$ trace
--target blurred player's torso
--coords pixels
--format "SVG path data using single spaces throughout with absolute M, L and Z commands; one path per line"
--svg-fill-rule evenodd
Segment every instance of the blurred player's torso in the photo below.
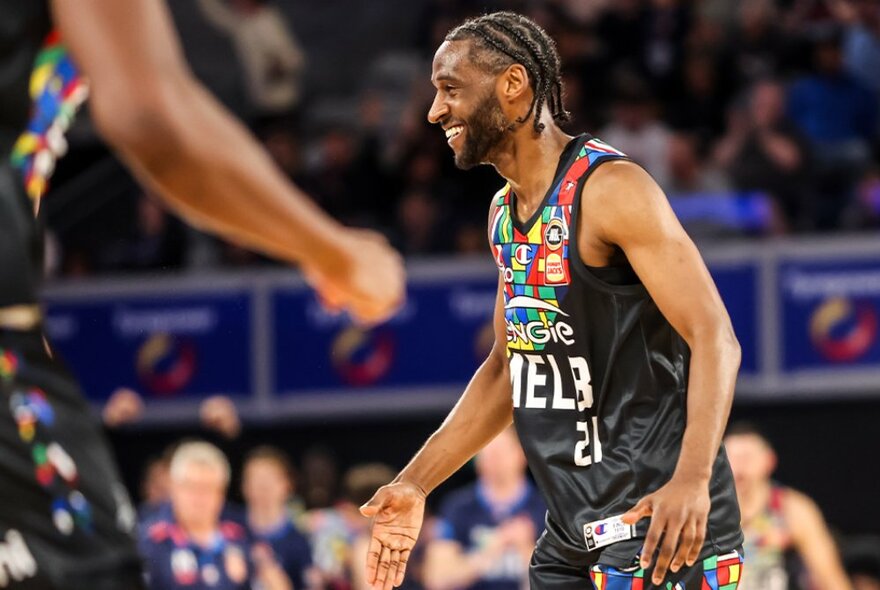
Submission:
M 581 189 L 591 172 L 604 162 L 626 158 L 623 154 L 586 134 L 573 139 L 563 152 L 553 184 L 532 218 L 521 223 L 516 217 L 516 198 L 508 185 L 498 193 L 490 231 L 495 258 L 504 283 L 505 319 L 515 421 L 531 470 L 549 505 L 546 540 L 575 559 L 585 558 L 588 549 L 602 549 L 601 562 L 627 566 L 640 549 L 648 523 L 640 523 L 635 538 L 603 546 L 604 527 L 587 528 L 596 521 L 619 515 L 670 480 L 678 459 L 686 418 L 687 379 L 690 357 L 688 346 L 667 322 L 630 266 L 589 268 L 578 258 L 576 232 Z M 742 541 L 732 476 L 723 451 L 716 460 L 710 485 L 711 506 L 706 545 L 717 553 L 737 547 Z

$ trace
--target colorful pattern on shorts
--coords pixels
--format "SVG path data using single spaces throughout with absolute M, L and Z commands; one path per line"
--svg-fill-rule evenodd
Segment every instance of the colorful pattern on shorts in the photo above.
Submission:
M 75 462 L 60 444 L 52 438 L 51 429 L 55 423 L 55 413 L 45 392 L 39 387 L 24 384 L 17 378 L 23 366 L 20 356 L 10 350 L 0 348 L 0 390 L 8 400 L 10 412 L 17 426 L 20 439 L 26 445 L 34 466 L 34 478 L 52 497 L 50 508 L 53 521 L 58 531 L 65 535 L 71 535 L 76 528 L 86 532 L 92 532 L 92 521 L 91 508 L 85 496 L 78 489 L 79 473 Z
M 645 570 L 637 567 L 630 571 L 599 564 L 591 568 L 590 575 L 596 590 L 646 590 L 650 588 L 661 588 L 665 590 L 736 590 L 742 573 L 743 559 L 738 550 L 719 556 L 711 556 L 703 560 L 701 565 L 696 565 L 686 571 L 681 579 L 675 582 L 670 581 L 659 587 L 653 585 Z
M 64 135 L 72 123 L 75 113 L 88 96 L 87 86 L 60 40 L 58 33 L 53 31 L 45 39 L 43 47 L 36 58 L 30 81 L 30 95 L 33 102 L 31 118 L 26 130 L 18 139 L 12 150 L 11 161 L 23 173 L 27 195 L 36 201 L 46 192 L 49 178 L 54 171 L 56 161 L 68 150 Z

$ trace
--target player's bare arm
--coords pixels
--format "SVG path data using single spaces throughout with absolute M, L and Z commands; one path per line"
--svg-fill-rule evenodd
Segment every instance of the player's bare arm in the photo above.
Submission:
M 791 531 L 795 546 L 809 573 L 810 580 L 816 587 L 831 590 L 850 590 L 851 586 L 842 563 L 835 543 L 820 510 L 814 501 L 803 494 L 790 489 L 785 492 L 784 512 L 786 521 Z
M 55 20 L 76 61 L 89 80 L 91 92 L 91 112 L 98 129 L 144 184 L 154 189 L 171 206 L 190 221 L 239 243 L 291 262 L 298 262 L 329 304 L 349 308 L 356 317 L 365 321 L 383 320 L 395 310 L 403 298 L 403 273 L 401 261 L 381 238 L 369 232 L 350 232 L 328 217 L 286 179 L 252 137 L 192 76 L 186 65 L 165 3 L 160 0 L 85 0 L 74 2 L 53 2 Z
M 696 248 L 679 223 L 662 191 L 644 170 L 629 162 L 613 162 L 597 170 L 585 187 L 581 207 L 583 223 L 578 230 L 578 249 L 586 264 L 601 266 L 609 264 L 617 247 L 622 251 L 665 317 L 687 343 L 692 353 L 688 383 L 687 418 L 681 453 L 671 480 L 657 491 L 644 497 L 624 518 L 631 523 L 650 515 L 651 522 L 641 559 L 642 567 L 648 567 L 659 548 L 653 576 L 654 584 L 662 582 L 668 570 L 677 571 L 685 564 L 694 565 L 704 542 L 710 503 L 708 484 L 730 410 L 741 354 L 728 315 L 712 279 Z
M 373 518 L 371 540 L 367 561 L 367 580 L 373 587 L 389 589 L 402 584 L 409 555 L 418 537 L 422 523 L 426 496 L 468 461 L 491 440 L 512 423 L 513 415 L 509 369 L 506 354 L 506 331 L 504 321 L 503 283 L 500 278 L 493 319 L 495 342 L 489 356 L 478 369 L 459 400 L 440 427 L 391 484 L 380 489 L 361 510 L 362 515 Z M 494 212 L 494 203 L 490 211 L 490 220 Z

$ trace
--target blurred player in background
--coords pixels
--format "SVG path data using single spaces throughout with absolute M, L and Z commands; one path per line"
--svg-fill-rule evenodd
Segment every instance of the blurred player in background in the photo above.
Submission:
M 451 590 L 461 588 L 476 590 L 518 590 L 528 583 L 528 565 L 536 541 L 543 528 L 546 505 L 526 476 L 526 460 L 513 428 L 508 428 L 480 451 L 476 458 L 477 482 L 450 494 L 442 504 L 434 538 L 427 546 L 424 579 L 428 590 Z
M 834 541 L 818 507 L 811 499 L 801 493 L 773 482 L 771 478 L 777 463 L 775 452 L 765 437 L 750 424 L 741 423 L 730 426 L 724 440 L 734 475 L 741 512 L 748 566 L 744 571 L 741 590 L 787 590 L 791 588 L 820 588 L 824 590 L 848 590 L 850 586 Z M 804 568 L 806 576 L 799 575 Z
M 303 590 L 317 587 L 312 566 L 311 548 L 308 540 L 295 526 L 288 505 L 293 493 L 293 479 L 291 461 L 282 451 L 273 447 L 263 446 L 253 450 L 247 455 L 243 469 L 242 491 L 247 509 L 247 522 L 256 544 L 255 549 L 260 552 L 268 551 L 270 555 L 283 569 L 297 590 Z
M 375 234 L 345 229 L 319 210 L 279 172 L 253 138 L 197 83 L 185 64 L 166 5 L 160 0 L 88 0 L 50 3 L 45 0 L 0 0 L 0 261 L 0 390 L 11 415 L 0 424 L 0 475 L 5 483 L 0 493 L 0 546 L 16 557 L 9 576 L 12 582 L 37 584 L 41 588 L 138 588 L 138 561 L 131 533 L 135 516 L 98 426 L 72 377 L 44 349 L 37 293 L 42 266 L 41 233 L 33 216 L 57 158 L 67 148 L 63 136 L 78 105 L 90 94 L 91 115 L 98 130 L 144 185 L 191 222 L 240 244 L 299 265 L 328 305 L 348 309 L 355 318 L 370 323 L 389 317 L 403 299 L 402 260 Z M 61 35 L 47 36 L 54 22 Z M 36 106 L 29 125 L 31 101 Z
M 503 11 L 469 20 L 451 31 L 434 56 L 432 81 L 437 91 L 427 119 L 442 127 L 460 169 L 490 162 L 509 183 L 494 197 L 489 212 L 489 239 L 500 274 L 495 316 L 495 346 L 444 423 L 391 485 L 381 488 L 362 512 L 374 518 L 367 569 L 369 581 L 386 589 L 399 584 L 422 524 L 425 497 L 514 420 L 532 472 L 548 506 L 546 528 L 531 559 L 530 585 L 542 589 L 659 586 L 700 590 L 712 579 L 729 589 L 736 586 L 742 563 L 740 519 L 733 480 L 721 442 L 732 400 L 741 351 L 725 308 L 699 253 L 675 217 L 663 192 L 646 172 L 615 149 L 588 135 L 568 136 L 558 125 L 566 120 L 559 57 L 553 41 L 533 20 Z

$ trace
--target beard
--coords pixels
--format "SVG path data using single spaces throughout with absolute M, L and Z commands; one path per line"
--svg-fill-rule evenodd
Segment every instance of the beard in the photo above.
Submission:
M 455 155 L 455 164 L 459 169 L 468 170 L 480 164 L 488 162 L 490 154 L 504 140 L 510 125 L 501 108 L 500 102 L 494 92 L 490 92 L 478 105 L 471 116 L 467 120 L 463 121 L 466 126 L 466 136 L 461 152 Z

